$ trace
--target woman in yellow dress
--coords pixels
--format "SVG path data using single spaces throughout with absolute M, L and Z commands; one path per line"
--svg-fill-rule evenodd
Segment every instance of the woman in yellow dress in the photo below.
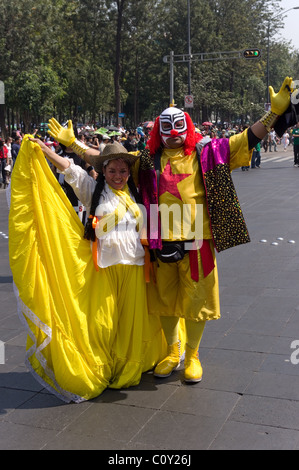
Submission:
M 142 213 L 136 201 L 138 196 L 130 176 L 130 165 L 137 157 L 129 154 L 120 144 L 114 143 L 106 146 L 103 153 L 97 160 L 99 176 L 97 182 L 70 159 L 61 157 L 51 150 L 40 141 L 26 136 L 22 145 L 12 177 L 9 223 L 10 236 L 9 240 L 10 262 L 18 297 L 18 304 L 22 319 L 28 331 L 26 362 L 30 370 L 42 384 L 66 402 L 78 402 L 98 396 L 107 388 L 122 388 L 138 384 L 144 371 L 151 369 L 166 351 L 159 320 L 148 316 L 144 267 L 145 252 L 139 235 L 142 224 Z M 45 156 L 61 171 L 87 209 L 93 208 L 91 234 L 85 235 L 91 242 L 83 238 L 84 228 L 63 191 L 51 171 Z

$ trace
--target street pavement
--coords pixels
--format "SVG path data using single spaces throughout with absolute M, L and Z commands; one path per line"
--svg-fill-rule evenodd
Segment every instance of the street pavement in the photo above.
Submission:
M 279 145 L 277 152 L 262 152 L 261 168 L 233 171 L 233 178 L 251 237 L 251 243 L 231 249 L 217 255 L 220 280 L 221 319 L 207 324 L 199 351 L 204 371 L 202 383 L 192 385 L 183 383 L 183 366 L 166 379 L 157 379 L 150 373 L 144 374 L 138 386 L 122 390 L 107 390 L 96 399 L 79 404 L 65 404 L 42 388 L 25 368 L 24 363 L 26 335 L 18 318 L 8 255 L 8 212 L 4 190 L 0 189 L 0 296 L 0 339 L 4 344 L 5 357 L 0 369 L 0 450 L 104 450 L 109 463 L 122 464 L 121 456 L 185 454 L 196 460 L 199 450 L 282 450 L 299 449 L 299 191 L 299 168 L 293 166 L 293 151 L 291 146 L 285 153 Z M 188 466 L 186 458 L 181 464 Z

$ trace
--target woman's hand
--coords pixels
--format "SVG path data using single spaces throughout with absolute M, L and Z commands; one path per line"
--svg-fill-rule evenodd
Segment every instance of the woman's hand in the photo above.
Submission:
M 45 156 L 53 165 L 61 171 L 63 171 L 67 169 L 70 165 L 70 163 L 68 159 L 64 158 L 57 154 L 40 140 L 41 139 L 35 138 L 33 138 L 29 137 L 29 140 L 39 145 Z
M 33 138 L 29 137 L 28 140 L 30 140 L 30 141 L 38 144 L 41 148 L 43 152 L 47 152 L 46 151 L 48 148 L 45 144 L 44 142 L 37 138 Z

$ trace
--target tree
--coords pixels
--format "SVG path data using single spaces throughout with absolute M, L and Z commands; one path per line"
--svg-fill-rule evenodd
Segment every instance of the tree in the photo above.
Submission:
M 0 80 L 4 82 L 6 91 L 6 105 L 0 107 L 0 124 L 2 134 L 6 124 L 25 123 L 27 128 L 40 120 L 46 120 L 54 114 L 60 120 L 73 119 L 75 123 L 81 120 L 111 124 L 119 122 L 119 111 L 126 114 L 125 127 L 135 127 L 142 121 L 154 119 L 169 103 L 169 66 L 161 60 L 172 51 L 176 54 L 187 53 L 187 0 L 145 0 L 141 1 L 123 0 L 46 0 L 39 2 L 32 0 L 3 0 L 0 4 Z M 236 4 L 226 0 L 208 0 L 201 2 L 190 0 L 191 20 L 191 48 L 193 53 L 242 50 L 251 47 L 259 47 L 262 51 L 261 59 L 254 61 L 237 60 L 208 62 L 192 62 L 191 91 L 194 96 L 195 105 L 190 113 L 193 119 L 199 123 L 206 119 L 226 121 L 233 120 L 244 122 L 254 119 L 263 108 L 266 96 L 267 44 L 267 29 L 272 11 L 279 14 L 279 0 L 241 0 Z M 270 82 L 277 89 L 285 75 L 298 76 L 298 51 L 293 51 L 286 42 L 270 40 Z M 182 108 L 188 85 L 188 68 L 187 63 L 175 63 L 174 70 L 175 103 Z M 270 24 L 271 37 L 283 25 L 278 14 Z

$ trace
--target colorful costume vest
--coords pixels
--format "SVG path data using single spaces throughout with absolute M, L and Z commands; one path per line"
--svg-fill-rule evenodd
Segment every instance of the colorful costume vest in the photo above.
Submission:
M 213 139 L 201 149 L 197 149 L 199 161 L 199 167 L 202 172 L 206 195 L 207 206 L 212 234 L 215 247 L 218 252 L 250 241 L 249 235 L 232 179 L 230 169 L 230 151 L 228 139 Z M 146 149 L 141 154 L 139 172 L 139 190 L 145 207 L 147 212 L 147 220 L 149 247 L 152 249 L 161 249 L 162 246 L 160 221 L 158 217 L 154 217 L 158 211 L 158 199 L 157 168 L 155 162 L 160 156 L 152 157 Z M 150 220 L 158 220 L 157 226 L 150 225 Z

